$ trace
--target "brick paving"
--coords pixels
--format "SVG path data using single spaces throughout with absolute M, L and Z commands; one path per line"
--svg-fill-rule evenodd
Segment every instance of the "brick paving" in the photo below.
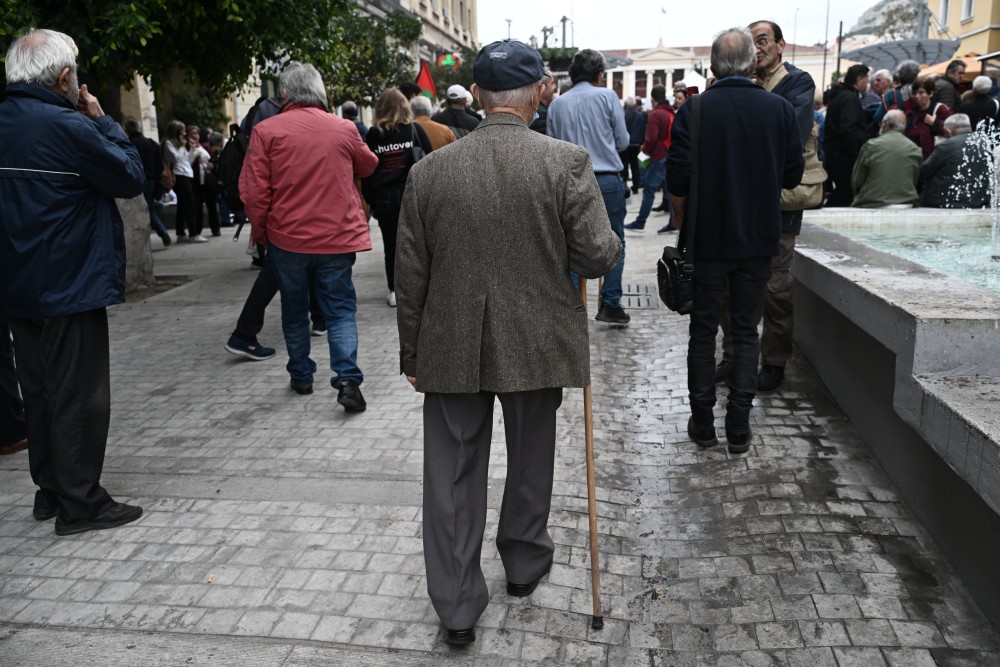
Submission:
M 277 303 L 270 309 L 261 341 L 279 348 L 278 357 L 260 364 L 238 360 L 222 349 L 254 276 L 241 245 L 222 237 L 206 245 L 154 246 L 158 275 L 186 275 L 196 279 L 174 290 L 111 310 L 113 413 L 104 483 L 116 497 L 145 506 L 141 521 L 119 529 L 60 538 L 30 516 L 32 488 L 24 453 L 0 459 L 0 664 L 69 664 L 99 656 L 104 664 L 415 665 L 441 664 L 696 665 L 1000 665 L 1000 643 L 957 577 L 899 498 L 881 468 L 801 357 L 792 358 L 784 388 L 757 398 L 752 449 L 743 456 L 728 455 L 723 446 L 701 451 L 686 436 L 686 320 L 661 309 L 632 311 L 632 326 L 614 329 L 592 322 L 593 386 L 605 628 L 592 631 L 581 391 L 568 389 L 560 415 L 551 531 L 557 546 L 552 570 L 530 599 L 510 598 L 492 539 L 505 471 L 500 410 L 496 418 L 484 567 L 492 595 L 472 647 L 449 649 L 426 595 L 421 548 L 421 400 L 398 374 L 394 311 L 386 306 L 380 249 L 360 256 L 356 271 L 359 299 L 360 360 L 369 410 L 348 417 L 321 380 L 314 395 L 301 397 L 288 390 Z M 645 237 L 628 237 L 627 283 L 653 284 L 655 260 L 666 239 L 651 233 L 665 218 L 655 214 Z M 314 338 L 314 357 L 322 370 L 328 362 L 325 341 Z

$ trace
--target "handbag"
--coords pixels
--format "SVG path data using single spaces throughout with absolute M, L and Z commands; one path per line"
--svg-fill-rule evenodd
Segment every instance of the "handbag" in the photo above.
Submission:
M 412 161 L 411 166 L 421 160 L 426 154 L 416 137 L 414 125 L 411 122 L 410 126 L 411 134 L 411 142 L 410 153 Z
M 666 246 L 657 264 L 657 279 L 659 296 L 667 308 L 682 315 L 689 315 L 694 310 L 693 297 L 693 252 L 698 182 L 698 142 L 701 116 L 700 103 L 701 95 L 693 95 L 690 99 L 692 118 L 692 128 L 691 137 L 692 155 L 691 180 L 682 230 L 678 235 L 677 246 Z

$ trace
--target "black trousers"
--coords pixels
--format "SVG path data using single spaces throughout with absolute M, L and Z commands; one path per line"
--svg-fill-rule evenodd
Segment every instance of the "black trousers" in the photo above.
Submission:
M 24 397 L 29 445 L 29 466 L 34 483 L 58 501 L 60 521 L 84 520 L 100 512 L 113 499 L 100 484 L 110 419 L 110 363 L 107 312 L 103 308 L 72 315 L 42 319 L 9 319 L 17 362 L 17 373 Z
M 202 228 L 201 221 L 195 218 L 195 203 L 193 187 L 193 178 L 184 176 L 175 175 L 175 181 L 174 190 L 177 197 L 176 224 L 176 231 L 178 238 L 186 235 L 193 236 L 201 234 Z
M 0 317 L 0 447 L 10 446 L 24 439 L 27 433 L 25 420 L 24 409 L 16 374 L 13 351 L 8 323 L 5 318 Z
M 692 414 L 697 425 L 707 427 L 712 425 L 716 394 L 714 379 L 716 339 L 720 321 L 720 305 L 728 285 L 731 334 L 733 345 L 733 365 L 727 380 L 730 390 L 727 403 L 726 428 L 737 433 L 747 432 L 750 409 L 756 393 L 757 362 L 760 348 L 757 328 L 762 316 L 766 288 L 771 272 L 771 257 L 741 260 L 695 262 L 693 287 L 694 310 L 689 324 L 688 375 L 689 398 Z
M 828 183 L 832 183 L 833 189 L 825 204 L 826 207 L 850 207 L 852 203 L 854 194 L 851 181 L 852 173 L 857 156 L 848 154 L 839 150 L 827 148 L 825 167 L 828 174 Z
M 371 203 L 372 207 L 372 213 L 377 220 L 383 239 L 385 272 L 389 291 L 394 291 L 394 273 L 398 224 L 402 203 L 403 187 L 387 187 L 376 192 Z
M 252 344 L 259 344 L 257 336 L 263 327 L 265 313 L 266 309 L 278 291 L 278 281 L 269 257 L 265 256 L 260 271 L 254 283 L 238 318 L 236 328 L 232 333 L 239 339 Z M 313 328 L 325 329 L 325 318 L 316 298 L 314 290 L 311 290 L 309 307 Z
M 622 178 L 627 186 L 629 179 L 629 173 L 631 170 L 631 188 L 633 192 L 637 191 L 640 184 L 639 179 L 639 166 L 638 157 L 640 150 L 640 145 L 630 144 L 628 148 L 621 152 L 620 156 L 623 164 L 623 168 L 621 172 Z

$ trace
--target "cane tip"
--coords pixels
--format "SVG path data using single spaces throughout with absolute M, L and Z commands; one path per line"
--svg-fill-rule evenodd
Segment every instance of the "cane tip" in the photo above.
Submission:
M 602 616 L 592 616 L 592 628 L 596 630 L 601 630 L 604 626 L 604 622 Z

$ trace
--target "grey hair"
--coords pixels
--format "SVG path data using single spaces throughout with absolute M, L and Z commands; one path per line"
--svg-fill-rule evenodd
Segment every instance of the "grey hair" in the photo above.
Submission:
M 430 116 L 432 109 L 431 103 L 429 99 L 422 95 L 420 95 L 410 100 L 410 106 L 414 116 Z
M 635 97 L 631 96 L 627 96 L 624 100 L 624 103 L 623 103 L 626 108 L 634 107 L 636 102 Z
M 872 78 L 882 78 L 890 82 L 892 81 L 892 76 L 891 72 L 887 69 L 878 69 L 874 74 Z
M 72 74 L 76 74 L 76 60 L 78 49 L 73 39 L 66 34 L 46 29 L 33 29 L 15 40 L 11 45 L 6 55 L 5 67 L 7 83 L 33 82 L 50 89 L 55 87 L 63 70 L 69 68 Z
M 944 129 L 954 134 L 962 130 L 971 131 L 971 120 L 967 114 L 957 113 L 950 116 L 945 120 L 943 125 Z
M 902 85 L 908 85 L 913 83 L 919 74 L 920 70 L 920 64 L 912 60 L 906 60 L 899 64 L 896 70 L 896 77 Z
M 905 130 L 906 122 L 906 116 L 900 109 L 892 109 L 885 114 L 882 122 L 889 131 L 897 131 L 901 132 Z
M 972 87 L 975 93 L 982 95 L 988 94 L 993 85 L 993 81 L 987 76 L 979 75 L 973 80 Z
M 314 66 L 310 64 L 292 61 L 285 68 L 279 76 L 279 86 L 285 103 L 300 104 L 328 109 L 327 97 L 321 76 Z
M 534 96 L 544 79 L 544 78 L 533 83 L 514 89 L 502 91 L 492 91 L 482 88 L 478 88 L 480 105 L 485 110 L 498 107 L 505 107 L 523 109 L 533 108 Z
M 733 76 L 749 76 L 754 66 L 756 51 L 752 36 L 749 30 L 744 27 L 734 27 L 720 33 L 715 37 L 711 49 L 711 69 L 718 79 Z

